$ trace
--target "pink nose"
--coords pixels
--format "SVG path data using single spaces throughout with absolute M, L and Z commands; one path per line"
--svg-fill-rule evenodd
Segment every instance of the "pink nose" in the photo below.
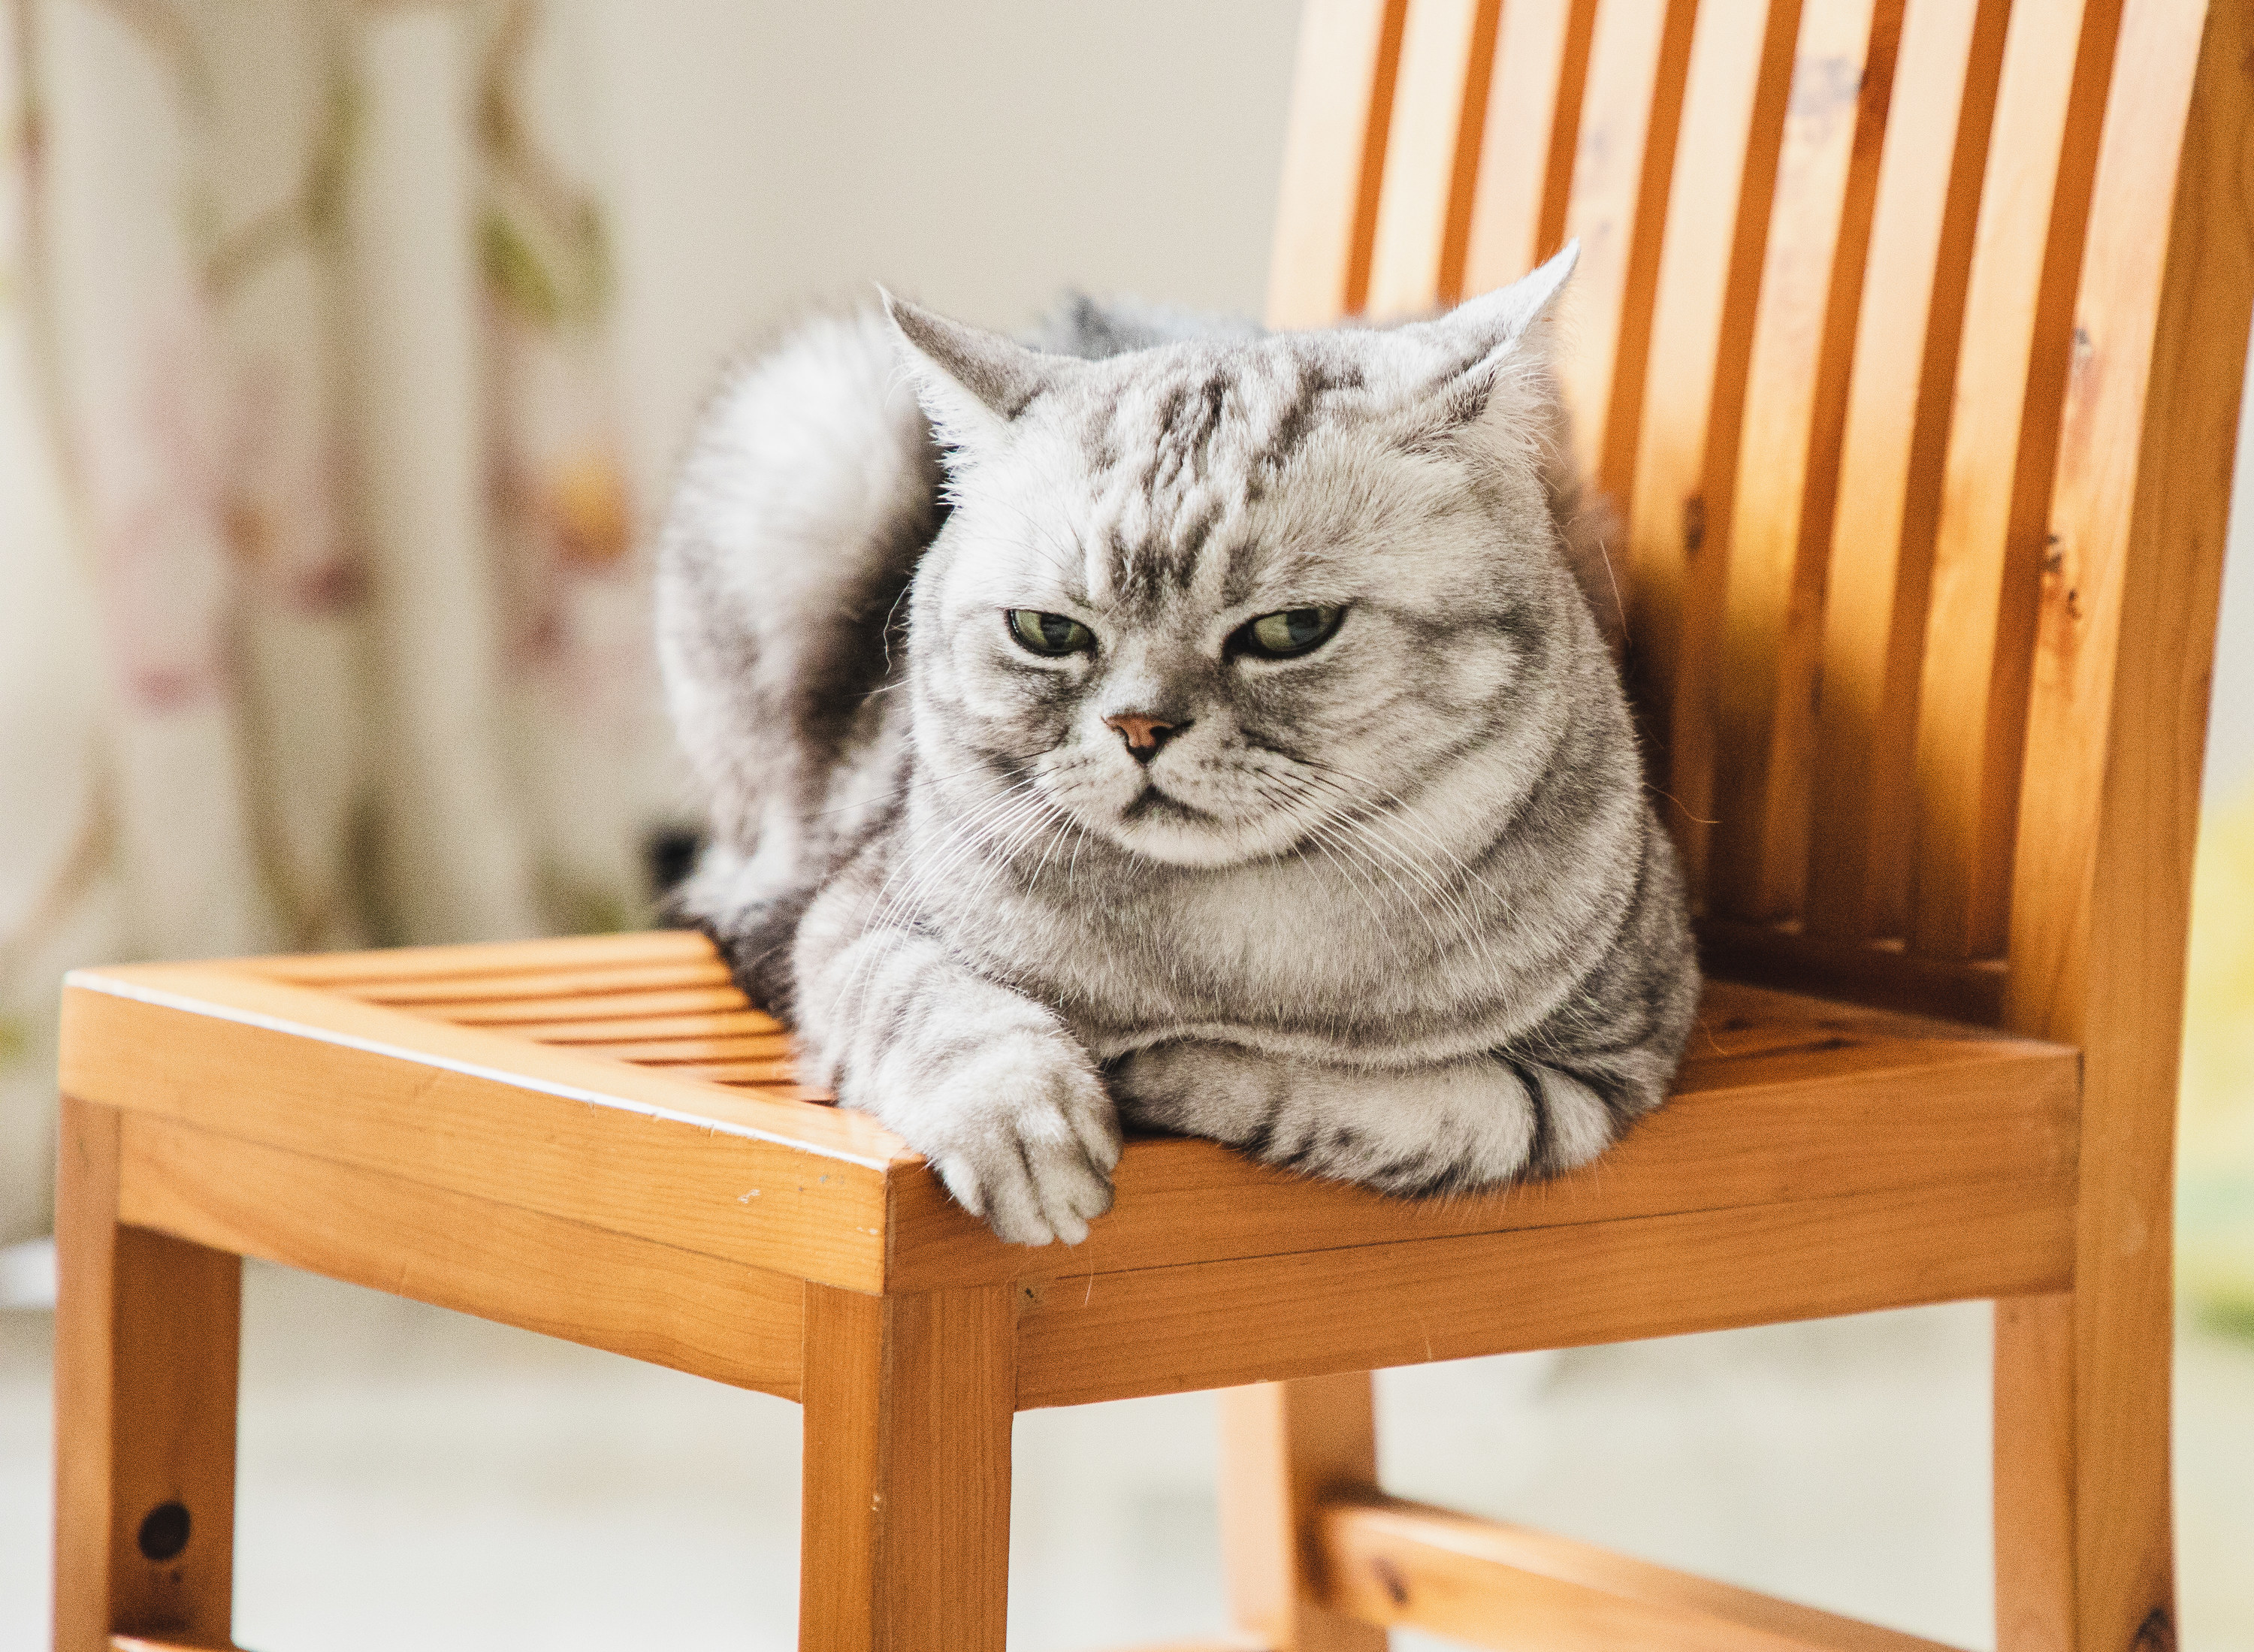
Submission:
M 1155 756 L 1159 748 L 1186 724 L 1175 724 L 1139 714 L 1122 714 L 1105 718 L 1104 724 L 1123 734 L 1130 752 L 1145 762 Z

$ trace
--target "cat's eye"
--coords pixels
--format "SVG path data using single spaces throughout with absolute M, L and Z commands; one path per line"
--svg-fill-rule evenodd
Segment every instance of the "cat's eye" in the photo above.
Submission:
M 1008 612 L 1008 622 L 1012 634 L 1020 644 L 1033 653 L 1057 657 L 1093 648 L 1095 638 L 1087 626 L 1066 615 L 1016 608 Z
M 1270 658 L 1284 658 L 1308 653 L 1326 640 L 1337 631 L 1346 610 L 1341 606 L 1320 606 L 1290 609 L 1259 616 L 1238 629 L 1229 639 L 1231 650 Z

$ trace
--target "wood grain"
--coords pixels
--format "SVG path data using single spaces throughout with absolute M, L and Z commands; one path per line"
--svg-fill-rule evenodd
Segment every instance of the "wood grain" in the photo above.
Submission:
M 226 961 L 226 967 L 301 985 L 357 989 L 396 982 L 557 971 L 708 964 L 716 958 L 710 942 L 699 932 L 663 930 L 622 934 L 573 937 L 514 942 L 483 942 L 332 954 L 294 955 Z
M 1313 1541 L 1316 1513 L 1324 1498 L 1376 1491 L 1377 1467 L 1373 1383 L 1368 1372 L 1353 1373 L 1227 1390 L 1220 1396 L 1221 1444 L 1220 1499 L 1222 1543 L 1234 1616 L 1239 1626 L 1277 1652 L 1385 1652 L 1383 1631 L 1333 1608 Z
M 642 990 L 620 990 L 593 993 L 516 998 L 486 998 L 477 1001 L 426 1004 L 416 1006 L 420 1012 L 461 1025 L 514 1026 L 525 1030 L 526 1036 L 543 1037 L 536 1028 L 626 1018 L 671 1018 L 718 1012 L 756 1015 L 761 1018 L 752 1030 L 783 1035 L 781 1024 L 751 1007 L 739 989 L 724 984 Z
M 894 1290 L 1055 1275 L 1060 1280 L 1187 1263 L 1575 1223 L 1928 1186 L 1961 1180 L 2046 1180 L 2071 1172 L 2076 1137 L 2076 1058 L 2058 1047 L 1986 1037 L 1924 1020 L 1718 984 L 1712 989 L 1673 1100 L 1591 1168 L 1544 1186 L 1410 1204 L 1348 1185 L 1306 1181 L 1263 1168 L 1213 1143 L 1168 1138 L 1131 1142 L 1116 1174 L 1117 1201 L 1082 1246 L 1062 1252 L 1005 1246 L 951 1203 L 927 1171 L 905 1169 L 893 1179 L 889 1281 Z
M 1407 0 L 1308 0 L 1302 11 L 1266 308 L 1268 325 L 1281 328 L 1321 326 L 1361 310 L 1367 296 L 1370 258 Z
M 1713 841 L 1707 889 L 1708 911 L 1760 920 L 1796 916 L 1802 899 L 1811 795 L 1820 622 L 1849 368 L 1902 12 L 1902 0 L 1806 0 L 1802 14 L 1750 337 L 1717 654 L 1715 817 L 1723 824 Z
M 1654 321 L 1651 300 L 1659 261 L 1691 42 L 1693 0 L 1602 0 L 1593 23 L 1563 237 L 1580 242 L 1580 261 L 1562 305 L 1562 333 L 1574 342 L 1558 367 L 1576 454 L 1583 472 L 1612 498 L 1625 497 L 1633 465 Z
M 84 1098 L 461 1194 L 777 1271 L 879 1289 L 883 1282 L 886 1169 L 906 1149 L 867 1117 L 625 1067 L 482 1029 L 458 1027 L 298 988 L 196 970 L 150 967 L 104 975 L 168 990 L 172 1003 L 150 1003 L 79 985 L 66 991 L 62 1064 L 66 1084 Z M 263 1015 L 267 1025 L 228 1018 L 220 1012 Z
M 778 1036 L 783 1031 L 774 1018 L 758 1010 L 733 1007 L 682 1014 L 630 1013 L 607 1018 L 580 1012 L 565 1018 L 531 1020 L 512 1025 L 508 1030 L 521 1037 L 551 1045 L 602 1044 L 626 1041 L 647 1042 Z
M 1960 1024 L 1992 1026 L 2000 1021 L 2008 966 L 2004 959 L 1934 959 L 1912 953 L 1896 938 L 1857 942 L 1812 932 L 1802 923 L 1767 926 L 1710 914 L 1697 921 L 1703 964 L 1711 976 L 1944 1018 Z
M 1463 290 L 1468 295 L 1492 290 L 1529 270 L 1562 248 L 1598 0 L 1512 0 L 1502 9 L 1481 126 L 1464 262 Z
M 802 1326 L 802 1283 L 796 1278 L 315 1157 L 239 1141 L 143 1115 L 122 1121 L 120 1206 L 124 1220 L 235 1255 L 257 1256 L 351 1283 L 788 1398 L 797 1397 Z
M 1997 1643 L 2000 1652 L 2047 1652 L 2075 1647 L 2076 1619 L 2075 1539 L 2075 1303 L 2071 1293 L 2003 1300 L 1996 1303 L 1992 1444 Z
M 358 984 L 346 983 L 332 988 L 366 1001 L 402 1007 L 465 1004 L 493 1000 L 549 997 L 583 997 L 622 991 L 730 985 L 728 967 L 715 956 L 700 960 L 608 967 L 594 965 L 496 974 L 415 976 Z
M 1006 1288 L 877 1298 L 808 1284 L 805 1307 L 803 1497 L 800 1644 L 802 1652 L 920 1652 L 925 1648 L 1003 1652 L 1006 1617 L 1014 1311 Z
M 2218 587 L 2254 274 L 2254 25 L 2244 4 L 2134 0 L 2124 15 L 2092 202 L 2051 520 L 2055 564 L 2044 570 L 2013 888 L 2007 1024 L 2085 1043 L 2084 1189 L 2069 1354 L 2009 1342 L 2050 1336 L 2042 1322 L 1999 1321 L 1999 1368 L 2048 1368 L 2047 1405 L 2070 1395 L 2072 1457 L 2062 1477 L 2072 1504 L 2070 1644 L 2083 1651 L 2175 1640 L 2168 1445 L 2173 1132 L 2189 886 Z
M 1937 1643 L 1681 1572 L 1570 1539 L 1401 1500 L 1372 1497 L 1329 1501 L 1316 1515 L 1314 1542 L 1334 1605 L 1373 1624 L 1410 1627 L 1499 1652 L 1948 1652 Z
M 56 1509 L 54 1644 L 58 1652 L 100 1652 L 114 1632 L 168 1635 L 213 1647 L 228 1645 L 231 1618 L 240 1267 L 237 1256 L 120 1223 L 121 1120 L 116 1111 L 67 1096 L 62 1102 L 57 1232 L 59 1282 L 55 1368 Z M 141 1539 L 171 1524 L 174 1541 L 151 1550 Z M 185 1517 L 166 1520 L 171 1504 Z
M 1606 486 L 1627 502 L 1630 638 L 1628 668 L 1647 738 L 1656 749 L 1660 791 L 1694 892 L 1703 892 L 1712 808 L 1716 656 L 1747 344 L 1797 29 L 1798 0 L 1770 0 L 1770 4 L 1702 8 L 1690 46 L 1677 151 L 1651 299 L 1649 362 L 1632 468 Z
M 1911 117 L 1889 122 L 1881 158 L 1846 405 L 1824 611 L 1805 925 L 1810 935 L 1850 943 L 1900 935 L 1907 930 L 1911 836 L 1886 819 L 1886 801 L 1912 794 L 1917 688 L 1927 593 L 1964 294 L 2008 9 L 2006 0 L 1909 0 L 1897 55 L 1894 100 Z
M 1916 739 L 1917 827 L 1912 949 L 1941 958 L 1997 956 L 2005 950 L 2011 856 L 2039 578 L 2046 550 L 2046 520 L 2071 339 L 2073 303 L 2120 0 L 2066 0 L 2050 8 L 2016 7 L 2008 30 L 1967 292 L 1928 599 Z
M 2074 1184 L 2064 1177 L 2050 1183 L 2001 1183 L 1840 1198 L 1085 1276 L 1062 1269 L 1053 1280 L 1025 1284 L 1018 1339 L 1018 1404 L 1031 1408 L 1389 1367 L 1538 1348 L 1558 1348 L 1864 1312 L 1922 1303 L 2058 1291 L 2073 1279 Z
M 1405 18 L 1373 242 L 1367 311 L 1374 318 L 1393 318 L 1425 312 L 1460 298 L 1475 167 L 1480 157 L 1480 125 L 1485 115 L 1501 0 L 1415 0 Z

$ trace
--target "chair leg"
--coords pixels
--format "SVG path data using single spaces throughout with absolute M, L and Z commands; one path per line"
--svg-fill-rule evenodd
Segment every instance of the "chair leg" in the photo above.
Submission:
M 150 1634 L 213 1648 L 230 1644 L 241 1258 L 147 1230 L 118 1225 L 120 1120 L 116 1110 L 63 1101 L 57 1214 L 60 1284 L 55 1355 L 57 1489 L 54 1644 L 57 1652 L 102 1652 L 113 1633 Z
M 1995 1547 L 1998 1652 L 2171 1652 L 2176 1646 L 2169 1450 L 2170 1322 L 2166 1292 L 2154 1292 L 2152 1303 L 2116 1300 L 2117 1310 L 2139 1312 L 2145 1323 L 2098 1327 L 2086 1323 L 2096 1306 L 2070 1293 L 1998 1301 L 1995 1325 Z
M 1317 1499 L 1328 1493 L 1376 1490 L 1376 1457 L 1372 1377 L 1365 1372 L 1230 1389 L 1221 1395 L 1222 1438 L 1220 1489 L 1222 1536 L 1234 1612 L 1240 1627 L 1263 1638 L 1273 1652 L 1384 1652 L 1385 1631 L 1326 1609 L 1318 1602 L 1323 1581 L 1311 1572 L 1311 1522 Z
M 812 1284 L 807 1286 L 802 1389 L 804 1434 L 800 1647 L 802 1652 L 1003 1652 L 1006 1621 L 1012 1432 L 1015 1391 L 1015 1295 L 1009 1285 L 882 1298 Z

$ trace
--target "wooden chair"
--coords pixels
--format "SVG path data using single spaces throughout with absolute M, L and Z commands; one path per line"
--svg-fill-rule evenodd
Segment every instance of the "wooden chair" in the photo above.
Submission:
M 1244 1646 L 1348 1652 L 1410 1623 L 1494 1648 L 1904 1649 L 1924 1642 L 1546 1536 L 1386 1499 L 1376 1488 L 1368 1368 L 1962 1298 L 1995 1298 L 1998 1635 L 2006 1652 L 2154 1652 L 2174 1646 L 2168 1461 L 2170 1152 L 2188 881 L 2230 457 L 2254 279 L 2254 0 L 1312 0 L 1303 36 L 1271 308 L 1281 324 L 1418 308 L 1509 277 L 1570 234 L 1582 241 L 1569 388 L 1587 459 L 1623 507 L 1632 676 L 1700 893 L 1718 974 L 1676 1099 L 1592 1172 L 1529 1190 L 1420 1207 L 1279 1177 L 1194 1140 L 1130 1144 L 1115 1209 L 1081 1249 L 1011 1250 L 960 1214 L 897 1138 L 794 1086 L 785 1033 L 745 1004 L 701 938 L 672 934 L 80 972 L 66 995 L 61 1171 L 57 1648 L 228 1644 L 239 1256 L 257 1256 L 800 1399 L 806 1424 L 802 1647 L 994 1649 L 1003 1645 L 1012 1414 L 1018 1409 L 1226 1387 L 1225 1527 Z

